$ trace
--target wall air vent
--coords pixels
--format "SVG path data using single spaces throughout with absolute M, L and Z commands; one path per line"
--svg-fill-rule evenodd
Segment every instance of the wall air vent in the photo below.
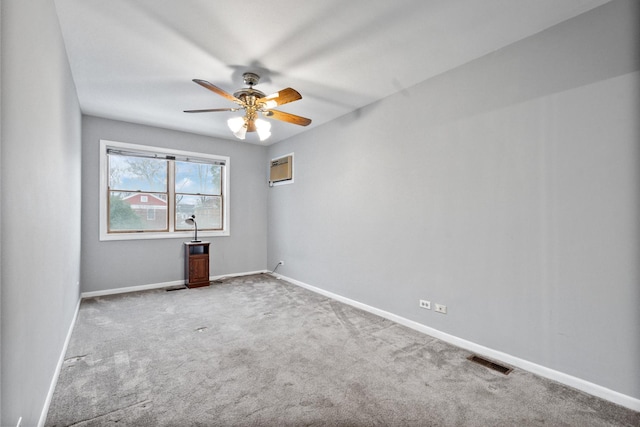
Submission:
M 471 361 L 479 364 L 484 366 L 488 368 L 499 372 L 507 376 L 513 369 L 495 362 L 489 360 L 480 356 L 476 355 L 470 355 L 467 359 Z

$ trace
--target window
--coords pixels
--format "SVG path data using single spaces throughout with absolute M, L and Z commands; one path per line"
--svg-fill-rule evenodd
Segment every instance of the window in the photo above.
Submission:
M 200 236 L 229 235 L 228 200 L 228 187 L 229 161 L 228 157 L 158 148 L 101 140 L 100 240 L 113 240 L 185 237 L 192 236 L 193 225 L 186 224 L 184 220 L 195 214 Z
M 186 161 L 175 161 L 175 195 L 176 213 L 178 217 L 176 224 L 176 230 L 188 230 L 192 228 L 183 221 L 194 213 L 200 230 L 221 230 L 223 221 L 222 210 L 223 200 L 221 190 L 221 182 L 222 166 L 212 164 L 194 163 Z

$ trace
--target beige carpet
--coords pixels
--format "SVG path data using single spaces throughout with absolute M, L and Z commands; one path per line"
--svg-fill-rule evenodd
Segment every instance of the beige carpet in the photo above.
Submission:
M 640 414 L 517 369 L 507 376 L 466 360 L 469 353 L 433 338 L 264 274 L 232 279 L 204 288 L 171 291 L 157 290 L 83 300 L 67 354 L 45 425 L 51 426 L 461 426 L 640 426 Z

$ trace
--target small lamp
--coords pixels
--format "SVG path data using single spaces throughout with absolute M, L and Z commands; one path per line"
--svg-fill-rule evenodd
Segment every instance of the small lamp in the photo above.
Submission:
M 197 227 L 197 223 L 195 219 L 195 215 L 190 215 L 192 216 L 188 218 L 184 221 L 188 224 L 193 224 L 195 228 L 195 230 L 194 239 L 190 241 L 192 242 L 200 242 L 200 240 L 198 240 L 197 235 L 198 228 Z

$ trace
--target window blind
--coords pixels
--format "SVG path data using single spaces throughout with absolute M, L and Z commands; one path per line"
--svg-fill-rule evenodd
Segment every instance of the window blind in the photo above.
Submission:
M 117 155 L 142 158 L 160 159 L 199 163 L 222 166 L 226 165 L 225 160 L 203 158 L 195 156 L 187 156 L 167 154 L 168 153 L 126 150 L 125 149 L 107 148 L 107 154 L 112 155 Z

